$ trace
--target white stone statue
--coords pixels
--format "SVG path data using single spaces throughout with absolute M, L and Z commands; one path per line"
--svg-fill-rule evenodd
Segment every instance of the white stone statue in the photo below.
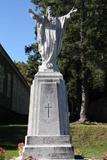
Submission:
M 64 29 L 65 20 L 70 18 L 71 14 L 77 11 L 77 9 L 72 8 L 69 13 L 63 16 L 59 17 L 53 17 L 52 14 L 51 6 L 49 6 L 48 8 L 47 6 L 46 15 L 44 16 L 40 16 L 36 14 L 30 9 L 29 10 L 30 15 L 31 13 L 32 18 L 36 20 L 37 24 L 37 34 L 38 48 L 40 55 L 41 53 L 42 60 L 42 64 L 43 65 L 39 66 L 39 71 L 44 71 L 48 70 L 58 71 L 58 69 L 56 63 L 57 58 L 61 50 L 63 37 Z

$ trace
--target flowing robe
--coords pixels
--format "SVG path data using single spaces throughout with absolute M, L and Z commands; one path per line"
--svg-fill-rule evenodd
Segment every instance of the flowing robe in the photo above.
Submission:
M 64 24 L 66 17 L 67 16 L 64 16 L 60 17 L 51 17 L 50 21 L 47 17 L 40 17 L 42 18 L 38 21 L 37 22 L 37 37 L 38 45 L 38 49 L 41 55 L 42 59 L 42 65 L 40 66 L 42 70 L 45 69 L 52 69 L 56 70 L 56 63 L 57 57 L 59 54 L 61 50 L 63 37 L 64 28 Z

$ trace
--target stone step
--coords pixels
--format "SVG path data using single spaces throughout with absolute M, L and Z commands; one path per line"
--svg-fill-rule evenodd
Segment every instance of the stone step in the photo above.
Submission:
M 54 160 L 55 159 L 65 159 L 63 160 L 68 159 L 74 158 L 73 155 L 74 155 L 73 150 L 71 147 L 63 146 L 64 147 L 59 146 L 61 147 L 56 146 L 52 147 L 48 146 L 49 147 L 44 146 L 43 148 L 43 146 L 39 147 L 40 146 L 34 147 L 30 147 L 32 146 L 28 147 L 26 145 L 25 149 L 24 156 L 25 157 L 30 155 L 35 158 L 42 159 L 42 158 Z
M 68 135 L 61 135 L 59 136 L 26 136 L 26 145 L 45 145 L 43 144 L 57 145 L 57 144 L 60 145 L 70 145 L 70 136 Z

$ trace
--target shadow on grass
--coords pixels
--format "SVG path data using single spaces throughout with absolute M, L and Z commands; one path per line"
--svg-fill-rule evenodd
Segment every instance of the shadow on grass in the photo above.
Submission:
M 26 126 L 28 120 L 28 116 L 26 115 L 21 115 L 12 111 L 9 110 L 5 108 L 2 108 L 0 111 L 0 147 L 2 147 L 8 150 L 16 150 L 17 148 L 18 143 L 26 141 L 24 140 L 27 132 L 27 124 Z
M 24 142 L 25 136 L 27 132 L 27 126 L 23 125 L 0 125 L 0 147 L 2 147 L 8 150 L 16 150 L 17 148 L 18 143 L 23 142 Z

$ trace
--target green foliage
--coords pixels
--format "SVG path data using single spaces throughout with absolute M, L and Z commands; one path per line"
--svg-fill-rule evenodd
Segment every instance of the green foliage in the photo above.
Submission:
M 98 88 L 102 90 L 103 92 L 104 88 L 104 83 L 105 75 L 104 71 L 99 68 L 96 68 L 96 69 L 92 71 L 93 87 L 93 89 L 97 89 Z
M 38 69 L 38 64 L 39 66 L 41 62 L 40 59 L 40 55 L 41 54 L 37 53 L 35 54 L 31 55 L 33 54 L 28 54 L 28 59 L 27 64 L 28 62 L 28 68 L 27 79 L 29 83 L 30 84 L 31 84 L 33 79 L 34 79 L 34 75 L 37 73 Z
M 27 54 L 28 58 L 27 63 L 21 62 L 17 62 L 16 65 L 24 77 L 27 81 L 29 85 L 31 85 L 33 78 L 34 80 L 34 75 L 37 73 L 38 69 L 38 65 L 42 64 L 41 63 L 41 57 L 39 53 L 34 54 L 33 55 L 31 54 Z
M 26 79 L 27 79 L 28 67 L 28 65 L 26 63 L 22 62 L 15 62 L 16 65 L 19 70 L 24 77 Z
M 25 53 L 29 54 L 29 53 L 33 51 L 33 53 L 36 53 L 34 54 L 38 53 L 38 47 L 37 43 L 33 44 L 32 44 L 28 46 L 25 46 Z M 35 34 L 36 34 L 36 33 L 35 32 Z

